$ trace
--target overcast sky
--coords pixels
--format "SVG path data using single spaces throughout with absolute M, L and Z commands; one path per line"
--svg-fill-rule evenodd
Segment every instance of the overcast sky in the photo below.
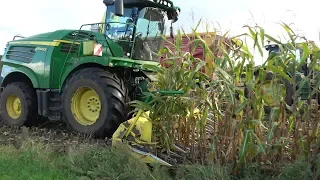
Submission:
M 318 42 L 318 31 L 320 27 L 320 21 L 315 21 L 318 17 L 320 3 L 315 0 L 306 0 L 302 1 L 292 0 L 271 0 L 267 1 L 257 0 L 226 0 L 222 1 L 204 0 L 174 0 L 175 4 L 181 7 L 182 11 L 179 21 L 175 25 L 175 29 L 182 27 L 188 32 L 192 23 L 192 14 L 193 12 L 195 24 L 201 18 L 206 21 L 213 23 L 215 27 L 224 31 L 229 30 L 233 34 L 239 34 L 246 31 L 242 26 L 249 23 L 257 23 L 265 28 L 265 30 L 273 35 L 281 35 L 281 29 L 277 22 L 282 21 L 295 24 L 293 27 L 300 30 L 299 32 L 304 34 L 308 38 Z M 61 29 L 79 28 L 82 24 L 96 22 L 100 21 L 105 10 L 102 0 L 9 0 L 0 0 L 0 53 L 2 55 L 6 42 L 11 40 L 14 35 L 21 34 L 24 36 L 28 36 L 39 33 Z M 204 30 L 203 26 L 200 30 Z

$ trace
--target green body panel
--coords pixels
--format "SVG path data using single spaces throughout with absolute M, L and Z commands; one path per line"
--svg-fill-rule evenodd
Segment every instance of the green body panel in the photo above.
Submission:
M 159 63 L 148 61 L 142 61 L 134 60 L 127 58 L 106 57 L 82 57 L 78 59 L 75 59 L 77 60 L 71 62 L 67 67 L 67 68 L 63 73 L 62 77 L 61 78 L 57 76 L 54 77 L 54 82 L 58 82 L 61 79 L 60 85 L 59 85 L 55 83 L 53 87 L 51 88 L 61 88 L 63 84 L 69 76 L 70 73 L 79 66 L 85 64 L 94 63 L 107 67 L 127 67 L 137 69 L 146 70 L 150 71 L 150 69 L 144 68 L 143 65 L 156 65 Z
M 94 63 L 106 67 L 125 67 L 137 69 L 148 70 L 142 66 L 144 65 L 158 65 L 158 62 L 149 61 L 135 60 L 126 57 L 125 58 L 121 47 L 111 40 L 106 40 L 102 34 L 89 31 L 83 31 L 89 33 L 95 36 L 97 42 L 103 46 L 102 56 L 84 56 L 80 54 L 83 52 L 81 44 L 74 44 L 69 40 L 64 40 L 65 36 L 75 31 L 76 30 L 59 30 L 49 33 L 41 34 L 26 38 L 22 40 L 17 40 L 13 42 L 9 42 L 6 51 L 2 60 L 3 65 L 3 69 L 1 76 L 2 77 L 1 84 L 9 73 L 17 72 L 21 72 L 27 75 L 33 83 L 34 88 L 41 88 L 60 89 L 65 81 L 73 70 L 82 65 Z M 16 46 L 27 47 L 32 47 L 38 49 L 36 50 L 31 62 L 24 62 L 5 58 L 9 48 Z M 61 52 L 64 45 L 79 45 L 74 54 L 68 52 Z
M 6 54 L 7 50 L 6 51 L 3 58 L 2 59 L 2 66 L 3 64 L 1 75 L 2 79 L 1 80 L 1 85 L 3 81 L 9 74 L 16 72 L 19 72 L 24 74 L 28 76 L 32 83 L 35 88 L 40 88 L 45 87 L 47 82 L 46 81 L 49 77 L 48 78 L 48 73 L 50 65 L 49 63 L 50 61 L 50 50 L 52 50 L 52 47 L 43 46 L 39 45 L 24 45 L 24 47 L 31 47 L 35 48 L 35 53 L 33 57 L 31 62 L 24 62 L 15 60 L 7 59 L 7 58 Z M 12 46 L 10 45 L 9 45 L 7 49 L 8 49 Z M 42 50 L 46 49 L 46 51 Z
M 2 78 L 3 76 L 1 84 L 5 78 L 6 77 L 9 75 L 11 75 L 13 73 L 21 73 L 25 75 L 31 80 L 32 84 L 35 88 L 39 88 L 40 86 L 39 80 L 38 79 L 34 72 L 30 69 L 26 67 L 20 65 L 12 64 L 3 63 L 1 75 Z
M 156 66 L 160 64 L 160 63 L 152 61 L 133 60 L 129 58 L 124 58 L 110 57 L 110 60 L 113 64 L 113 66 L 117 66 L 126 67 L 134 68 L 144 70 L 151 70 L 144 67 L 142 66 L 146 65 L 154 65 Z
M 46 60 L 44 64 L 44 69 L 43 74 L 40 74 L 38 75 L 39 79 L 43 79 L 43 82 L 41 82 L 41 86 L 38 88 L 49 88 L 51 83 L 52 75 L 52 71 L 51 73 L 52 69 L 51 65 L 52 57 L 52 52 L 54 51 L 54 47 L 48 47 L 47 52 L 46 58 L 45 58 Z
M 122 48 L 119 46 L 114 42 L 110 39 L 107 39 L 106 42 L 108 43 L 103 45 L 108 46 L 109 46 L 112 51 L 113 56 L 118 57 L 122 57 L 124 55 L 123 52 Z

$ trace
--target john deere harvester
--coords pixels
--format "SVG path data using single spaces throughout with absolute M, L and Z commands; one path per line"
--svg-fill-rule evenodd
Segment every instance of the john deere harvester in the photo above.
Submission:
M 8 42 L 2 59 L 1 82 L 0 114 L 4 122 L 13 126 L 20 126 L 36 122 L 41 118 L 47 119 L 51 121 L 63 121 L 73 130 L 83 134 L 103 137 L 112 136 L 120 124 L 128 120 L 129 101 L 143 98 L 142 92 L 147 91 L 146 85 L 148 81 L 152 81 L 154 73 L 145 65 L 159 65 L 159 58 L 156 54 L 162 45 L 161 35 L 165 35 L 167 26 L 177 21 L 180 10 L 170 0 L 104 0 L 103 2 L 106 7 L 106 13 L 105 22 L 81 25 L 80 29 L 68 30 L 58 30 L 16 40 Z M 90 25 L 91 30 L 83 30 Z
M 265 98 L 267 102 L 271 107 L 279 103 L 279 97 L 274 95 L 275 90 L 281 85 L 282 85 L 282 92 L 285 98 L 284 100 L 287 105 L 291 106 L 294 102 L 294 88 L 300 100 L 317 99 L 319 105 L 320 104 L 319 87 L 319 69 L 314 68 L 318 65 L 318 60 L 314 57 L 318 57 L 317 52 L 312 52 L 307 56 L 305 60 L 302 59 L 304 55 L 303 48 L 302 44 L 297 43 L 297 47 L 295 48 L 285 44 L 282 45 L 278 44 L 269 44 L 264 47 L 269 52 L 269 58 L 273 57 L 277 57 L 272 60 L 274 66 L 280 65 L 284 63 L 284 58 L 277 56 L 281 51 L 290 50 L 295 53 L 295 61 L 291 61 L 290 63 L 295 63 L 296 65 L 291 67 L 300 67 L 295 70 L 293 68 L 289 68 L 286 72 L 282 72 L 290 78 L 296 80 L 294 84 L 287 79 L 283 77 L 276 77 L 277 82 L 272 85 L 272 81 L 275 77 L 273 72 L 267 72 L 265 77 L 264 86 Z M 257 78 L 259 71 L 254 72 Z

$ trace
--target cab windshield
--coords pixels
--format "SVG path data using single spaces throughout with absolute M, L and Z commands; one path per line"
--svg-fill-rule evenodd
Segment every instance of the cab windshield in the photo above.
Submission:
M 155 61 L 159 61 L 159 57 L 157 54 L 161 47 L 163 42 L 160 36 L 166 34 L 167 24 L 168 20 L 166 14 L 162 11 L 158 9 L 154 8 L 144 8 L 139 14 L 139 18 L 137 22 L 136 36 L 134 49 L 133 56 L 134 59 L 149 60 Z
M 108 6 L 107 8 L 106 19 L 106 23 L 108 23 L 106 26 L 106 35 L 110 38 L 116 40 L 120 40 L 126 36 L 129 36 L 133 34 L 133 28 L 134 26 L 130 24 L 129 20 L 132 19 L 132 9 L 130 8 L 124 8 L 124 15 L 122 16 L 116 16 L 114 13 L 114 5 L 112 6 Z
M 137 8 L 124 8 L 124 16 L 120 17 L 114 14 L 114 6 L 108 6 L 106 16 L 106 35 L 111 39 L 118 43 L 123 49 L 125 53 L 134 59 L 145 60 L 159 61 L 157 54 L 161 47 L 162 43 L 161 35 L 165 34 L 166 32 L 168 19 L 164 11 L 160 10 L 160 9 L 148 7 L 139 9 Z

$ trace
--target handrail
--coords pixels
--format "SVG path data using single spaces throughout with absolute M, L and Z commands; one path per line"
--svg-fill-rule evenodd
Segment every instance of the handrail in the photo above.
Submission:
M 15 35 L 13 38 L 14 41 L 16 37 L 25 38 L 24 36 L 20 35 Z
M 87 33 L 89 34 L 82 39 L 86 39 L 92 35 L 93 33 L 92 31 L 82 30 L 83 27 L 93 25 L 97 25 L 104 24 L 106 25 L 111 23 L 128 24 L 135 26 L 135 24 L 131 23 L 115 22 L 106 22 L 108 23 L 104 22 L 99 22 L 101 23 L 93 23 L 85 24 L 81 25 L 79 30 L 77 30 L 77 32 L 86 31 L 86 32 L 90 32 L 91 33 Z M 59 80 L 60 78 L 59 86 L 61 86 L 61 78 L 67 62 L 65 61 L 69 58 L 70 52 L 71 50 L 74 45 L 75 44 L 79 43 L 82 44 L 80 43 L 86 40 L 81 40 L 77 41 L 77 40 L 79 33 L 77 33 L 74 38 L 72 42 L 71 46 L 68 53 L 66 57 L 63 65 L 62 68 L 60 75 L 60 76 Z M 109 37 L 105 36 L 105 37 L 110 39 Z M 129 42 L 133 42 L 131 39 Z M 80 48 L 78 50 L 80 53 Z M 100 30 L 100 34 L 102 34 L 101 32 Z

